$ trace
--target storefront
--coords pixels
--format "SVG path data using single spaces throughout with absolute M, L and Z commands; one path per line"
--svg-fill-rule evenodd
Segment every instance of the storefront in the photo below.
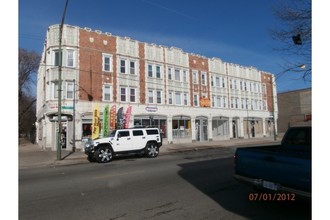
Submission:
M 214 117 L 212 120 L 212 132 L 213 140 L 223 140 L 228 139 L 230 138 L 229 125 L 229 119 L 228 117 L 224 117 L 220 116 L 218 117 Z
M 158 115 L 137 115 L 135 116 L 134 117 L 134 127 L 157 127 L 160 131 L 162 133 L 162 137 L 165 138 L 167 138 L 167 129 L 166 120 L 166 116 Z
M 187 116 L 183 115 L 177 115 L 179 116 L 174 116 L 172 119 L 172 136 L 174 140 L 177 139 L 187 139 L 191 140 L 191 118 Z

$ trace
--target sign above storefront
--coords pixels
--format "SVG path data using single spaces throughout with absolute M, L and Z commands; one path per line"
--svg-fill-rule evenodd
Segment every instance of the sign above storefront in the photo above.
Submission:
M 200 107 L 210 107 L 211 106 L 210 103 L 210 99 L 208 98 L 200 98 Z
M 148 112 L 157 112 L 158 111 L 158 107 L 156 106 L 148 106 L 144 109 Z

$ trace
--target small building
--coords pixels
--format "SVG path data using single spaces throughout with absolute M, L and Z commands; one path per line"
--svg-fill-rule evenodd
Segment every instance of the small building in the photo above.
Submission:
M 114 129 L 120 127 L 152 126 L 157 127 L 162 131 L 164 144 L 169 143 L 222 140 L 234 138 L 247 138 L 262 137 L 272 135 L 277 116 L 276 88 L 274 75 L 254 68 L 225 62 L 218 58 L 209 58 L 199 55 L 185 52 L 178 48 L 161 46 L 137 41 L 128 37 L 113 36 L 111 33 L 68 25 L 63 25 L 63 31 L 61 49 L 61 56 L 59 56 L 59 25 L 53 25 L 48 28 L 46 40 L 38 73 L 37 92 L 37 141 L 40 147 L 56 150 L 59 124 L 57 116 L 59 111 L 59 101 L 61 105 L 61 126 L 65 142 L 63 148 L 70 150 L 74 138 L 77 150 L 83 148 L 83 141 L 91 136 L 96 126 L 101 129 L 100 136 L 104 128 Z M 59 57 L 62 57 L 61 79 L 59 75 Z M 93 121 L 95 108 L 98 113 L 97 122 Z M 61 97 L 59 98 L 59 82 L 61 82 Z
M 288 127 L 295 125 L 311 124 L 312 116 L 312 93 L 311 88 L 302 89 L 293 91 L 278 93 L 278 106 L 279 110 L 278 117 L 278 132 L 282 133 L 286 131 Z

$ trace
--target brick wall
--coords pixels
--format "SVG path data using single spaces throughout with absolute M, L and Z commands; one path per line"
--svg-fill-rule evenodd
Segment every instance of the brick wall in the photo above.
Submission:
M 80 71 L 79 82 L 80 90 L 79 92 L 81 100 L 88 100 L 88 94 L 93 95 L 93 101 L 102 101 L 102 89 L 103 83 L 112 83 L 114 88 L 116 88 L 116 62 L 113 62 L 113 73 L 103 73 L 102 68 L 103 59 L 102 54 L 104 53 L 113 54 L 113 60 L 116 60 L 116 39 L 115 37 L 88 31 L 80 28 L 79 41 L 79 61 Z M 114 89 L 114 101 L 116 101 L 117 95 Z

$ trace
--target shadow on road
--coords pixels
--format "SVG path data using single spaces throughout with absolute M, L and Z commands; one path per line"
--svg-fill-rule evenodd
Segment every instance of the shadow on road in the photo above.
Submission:
M 266 219 L 271 220 L 279 219 L 282 220 L 290 220 L 297 219 L 301 220 L 306 219 L 311 219 L 311 202 L 299 198 L 295 201 L 249 201 L 249 193 L 256 193 L 251 187 L 240 183 L 233 179 L 233 174 L 234 170 L 232 158 L 225 158 L 223 159 L 215 159 L 204 161 L 194 161 L 178 165 L 182 168 L 178 173 L 180 176 L 199 190 L 215 201 L 222 207 L 227 210 L 238 215 L 243 216 L 249 219 L 262 220 Z

